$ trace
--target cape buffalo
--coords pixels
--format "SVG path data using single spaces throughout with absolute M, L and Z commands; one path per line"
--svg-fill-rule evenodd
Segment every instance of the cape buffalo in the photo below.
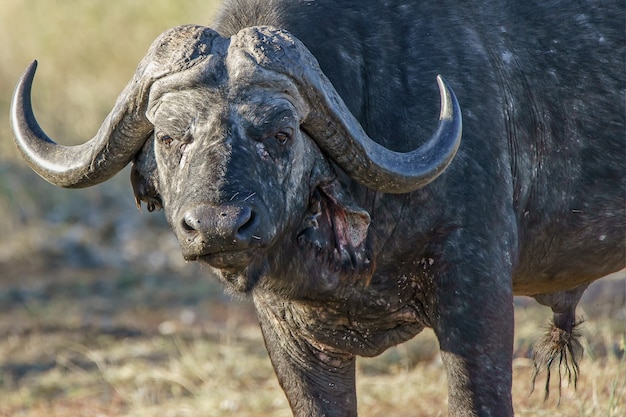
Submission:
M 95 137 L 82 145 L 65 148 L 47 137 L 34 118 L 29 97 L 36 65 L 29 66 L 17 85 L 11 112 L 16 143 L 27 163 L 45 179 L 62 187 L 86 187 L 105 181 L 133 161 L 132 182 L 137 204 L 145 203 L 150 211 L 162 207 L 187 259 L 208 263 L 230 291 L 247 293 L 254 302 L 269 354 L 295 416 L 356 416 L 355 355 L 371 356 L 413 337 L 426 326 L 435 329 L 449 381 L 449 414 L 456 416 L 512 416 L 511 387 L 514 294 L 532 296 L 554 310 L 553 328 L 537 349 L 537 371 L 560 358 L 576 378 L 581 345 L 576 339 L 575 306 L 589 282 L 625 267 L 625 56 L 624 5 L 614 1 L 563 0 L 434 2 L 397 0 L 232 0 L 225 3 L 212 28 L 187 25 L 168 30 L 155 41 Z M 439 77 L 441 107 L 438 125 L 435 80 L 440 73 L 457 94 Z

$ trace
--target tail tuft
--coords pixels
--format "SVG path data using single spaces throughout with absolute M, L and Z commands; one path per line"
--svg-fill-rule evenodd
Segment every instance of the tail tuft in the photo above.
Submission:
M 559 403 L 561 396 L 561 386 L 564 373 L 567 375 L 568 383 L 574 383 L 574 387 L 576 387 L 579 371 L 579 362 L 582 358 L 584 350 L 580 340 L 581 336 L 580 327 L 583 321 L 574 322 L 569 331 L 558 327 L 553 321 L 548 328 L 540 340 L 533 345 L 533 357 L 534 369 L 532 379 L 532 385 L 531 394 L 534 390 L 535 384 L 537 377 L 545 368 L 546 372 L 545 395 L 544 400 L 548 400 L 549 396 L 551 373 L 553 366 L 557 366 L 559 379 L 558 383 L 559 393 Z

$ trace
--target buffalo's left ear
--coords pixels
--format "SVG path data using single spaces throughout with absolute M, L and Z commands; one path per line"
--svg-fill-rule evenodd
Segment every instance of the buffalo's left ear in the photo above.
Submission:
M 344 192 L 338 181 L 333 181 L 319 185 L 314 190 L 310 198 L 309 210 L 303 221 L 298 234 L 299 242 L 309 248 L 318 261 L 327 264 L 327 275 L 322 275 L 329 282 L 336 283 L 340 281 L 356 283 L 358 280 L 368 286 L 374 270 L 374 263 L 367 237 L 370 223 L 370 217 L 368 213 L 353 202 L 350 196 Z
M 320 189 L 324 194 L 329 205 L 329 213 L 332 217 L 337 242 L 345 244 L 356 250 L 364 248 L 370 222 L 370 216 L 368 212 L 355 204 L 350 196 L 343 192 L 342 188 L 336 180 L 330 183 L 319 186 Z
M 136 203 L 138 209 L 141 209 L 141 202 L 145 202 L 149 212 L 162 208 L 162 202 L 159 194 L 157 190 L 157 167 L 154 150 L 154 139 L 152 134 L 145 143 L 141 151 L 138 153 L 133 161 L 131 172 L 131 181 Z
M 335 242 L 342 246 L 348 245 L 358 251 L 364 249 L 370 223 L 370 217 L 368 212 L 357 205 L 350 195 L 342 187 L 336 173 L 325 158 L 321 156 L 316 158 L 309 180 L 309 185 L 313 191 L 310 203 L 310 215 L 306 218 L 318 219 L 320 213 L 324 212 L 335 236 Z M 342 248 L 337 248 L 340 252 Z

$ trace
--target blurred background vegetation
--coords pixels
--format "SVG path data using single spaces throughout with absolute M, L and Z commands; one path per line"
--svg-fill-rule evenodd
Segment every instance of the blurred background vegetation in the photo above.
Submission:
M 190 23 L 209 25 L 218 3 L 214 0 L 2 0 L 0 10 L 0 416 L 162 416 L 213 415 L 262 416 L 291 415 L 274 377 L 249 303 L 229 299 L 198 265 L 184 263 L 177 243 L 160 213 L 139 212 L 135 207 L 127 169 L 104 184 L 84 190 L 57 189 L 39 178 L 19 158 L 11 140 L 8 109 L 15 82 L 32 59 L 40 61 L 32 93 L 35 112 L 44 130 L 55 140 L 68 145 L 83 142 L 94 134 L 152 42 L 161 32 L 175 25 Z M 616 416 L 625 414 L 624 335 L 626 331 L 625 289 L 623 274 L 592 288 L 580 311 L 589 320 L 585 328 L 586 353 L 578 392 L 565 388 L 560 408 L 554 396 L 544 404 L 542 391 L 529 397 L 530 346 L 551 313 L 526 299 L 517 299 L 514 395 L 519 416 Z M 379 357 L 359 362 L 359 396 L 361 416 L 441 416 L 446 414 L 446 383 L 432 331 Z

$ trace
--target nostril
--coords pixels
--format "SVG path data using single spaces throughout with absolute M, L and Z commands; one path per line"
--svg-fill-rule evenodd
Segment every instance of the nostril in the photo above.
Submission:
M 245 239 L 250 237 L 254 235 L 254 231 L 258 222 L 257 220 L 258 218 L 256 213 L 252 210 L 248 209 L 241 215 L 239 221 L 241 225 L 237 230 L 236 234 L 239 239 Z
M 196 218 L 189 213 L 188 213 L 183 217 L 182 224 L 182 229 L 188 232 L 197 232 L 199 227 L 201 223 L 199 219 Z

